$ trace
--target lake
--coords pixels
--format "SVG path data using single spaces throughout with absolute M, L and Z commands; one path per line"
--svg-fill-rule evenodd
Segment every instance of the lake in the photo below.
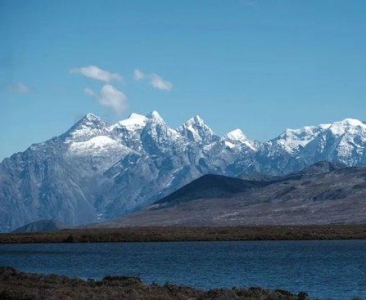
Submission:
M 366 299 L 366 241 L 263 241 L 229 242 L 176 242 L 154 243 L 101 243 L 79 244 L 38 244 L 0 245 L 0 266 L 11 266 L 24 271 L 61 274 L 71 276 L 99 279 L 107 275 L 140 276 L 145 282 L 172 283 L 186 285 L 204 289 L 239 286 L 243 287 L 258 286 L 273 289 L 280 288 L 294 292 L 305 291 L 312 297 L 318 297 L 322 299 L 349 299 L 358 296 Z

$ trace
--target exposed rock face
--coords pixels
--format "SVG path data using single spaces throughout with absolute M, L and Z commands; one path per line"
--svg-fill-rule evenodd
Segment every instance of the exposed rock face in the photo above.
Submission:
M 0 231 L 10 231 L 31 222 L 42 219 L 57 219 L 67 226 L 79 225 L 112 219 L 147 206 L 205 174 L 218 174 L 236 177 L 264 178 L 287 174 L 301 169 L 319 161 L 326 160 L 351 166 L 366 165 L 366 125 L 358 120 L 348 119 L 338 122 L 294 130 L 289 130 L 271 141 L 264 143 L 249 140 L 240 129 L 235 130 L 222 137 L 215 134 L 200 117 L 195 116 L 177 129 L 170 128 L 156 111 L 146 116 L 133 114 L 127 119 L 109 125 L 93 114 L 88 114 L 65 133 L 46 142 L 33 145 L 23 152 L 15 154 L 0 164 Z

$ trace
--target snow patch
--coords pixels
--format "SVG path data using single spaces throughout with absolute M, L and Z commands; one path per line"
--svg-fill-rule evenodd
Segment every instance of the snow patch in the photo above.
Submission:
M 69 147 L 69 151 L 73 154 L 78 155 L 92 155 L 94 156 L 102 154 L 106 154 L 106 152 L 117 151 L 126 151 L 127 147 L 123 146 L 123 145 L 107 136 L 98 136 L 90 139 L 90 140 L 79 142 L 74 142 L 70 143 Z

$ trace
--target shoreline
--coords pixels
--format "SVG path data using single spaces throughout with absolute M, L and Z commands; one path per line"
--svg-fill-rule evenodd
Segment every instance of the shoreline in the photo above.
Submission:
M 140 278 L 136 277 L 116 276 L 107 276 L 100 280 L 74 278 L 53 274 L 48 275 L 24 272 L 15 269 L 10 267 L 0 267 L 0 299 L 15 300 L 25 299 L 29 300 L 50 299 L 101 299 L 158 300 L 171 300 L 175 299 L 186 300 L 193 300 L 234 299 L 243 300 L 247 299 L 258 300 L 270 300 L 274 299 L 285 300 L 304 300 L 309 299 L 308 294 L 304 292 L 292 293 L 288 291 L 279 289 L 275 290 L 269 290 L 258 287 L 242 288 L 238 287 L 228 288 L 218 288 L 207 291 L 185 286 L 166 283 L 162 285 L 154 283 L 148 284 L 142 282 Z
M 174 242 L 197 241 L 256 241 L 317 240 L 366 240 L 366 225 L 297 225 L 295 226 L 236 226 L 214 227 L 137 227 L 103 228 L 67 229 L 54 232 L 22 233 L 4 233 L 0 234 L 0 244 L 44 243 L 83 243 L 114 242 Z

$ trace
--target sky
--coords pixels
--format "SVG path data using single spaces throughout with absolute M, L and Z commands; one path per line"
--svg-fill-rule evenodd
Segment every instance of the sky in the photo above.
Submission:
M 45 1 L 0 0 L 0 160 L 16 152 L 23 151 L 32 144 L 45 141 L 64 132 L 90 111 L 110 123 L 126 118 L 133 112 L 143 114 L 156 110 L 172 128 L 177 127 L 194 115 L 199 115 L 220 136 L 238 127 L 251 139 L 265 141 L 277 136 L 286 129 L 337 121 L 347 118 L 366 120 L 366 1 L 314 0 L 195 0 L 173 1 L 163 0 L 87 1 Z

